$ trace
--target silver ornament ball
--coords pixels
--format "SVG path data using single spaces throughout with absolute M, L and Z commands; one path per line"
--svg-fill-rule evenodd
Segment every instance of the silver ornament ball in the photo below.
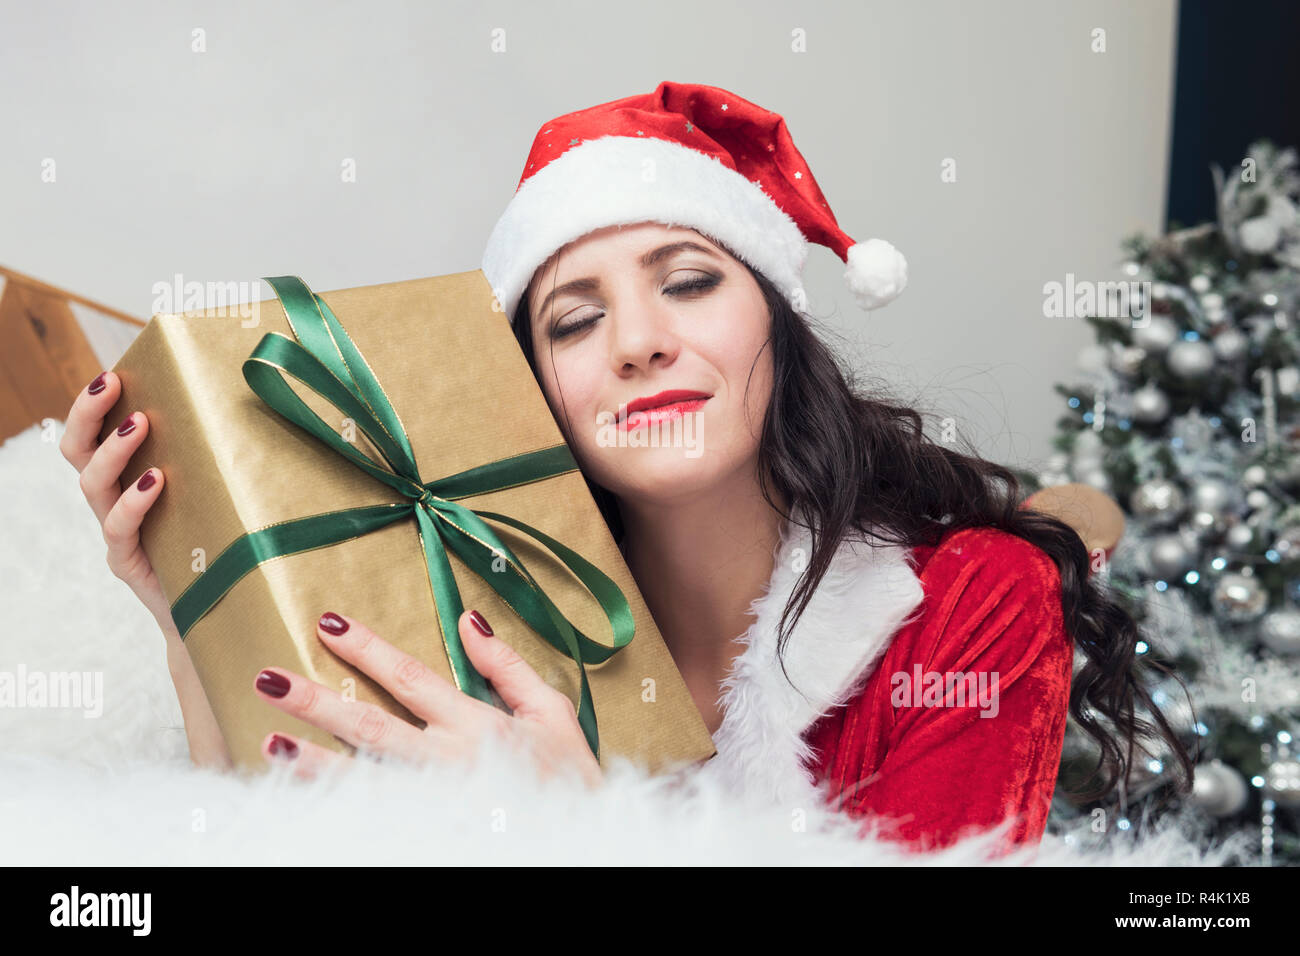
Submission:
M 1130 509 L 1140 517 L 1173 520 L 1181 513 L 1185 505 L 1183 492 L 1176 483 L 1166 479 L 1153 479 L 1143 483 L 1136 488 L 1130 498 Z
M 1216 615 L 1226 621 L 1233 623 L 1242 623 L 1252 621 L 1260 617 L 1267 608 L 1268 594 L 1256 578 L 1237 573 L 1230 573 L 1222 576 L 1216 584 L 1211 596 L 1211 601 Z
M 1256 488 L 1248 492 L 1245 497 L 1245 501 L 1250 508 L 1257 511 L 1268 508 L 1272 502 L 1270 495 L 1262 489 Z
M 1227 508 L 1231 500 L 1232 490 L 1226 482 L 1215 478 L 1204 478 L 1197 480 L 1191 489 L 1191 502 L 1196 509 L 1213 512 L 1220 512 Z
M 1228 529 L 1226 536 L 1227 544 L 1236 550 L 1243 550 L 1249 548 L 1254 540 L 1254 533 L 1252 527 L 1244 523 L 1235 525 Z
M 1242 775 L 1233 767 L 1216 759 L 1196 766 L 1190 801 L 1196 806 L 1216 817 L 1225 817 L 1233 815 L 1245 807 L 1248 801 L 1248 787 Z
M 1194 380 L 1204 378 L 1213 370 L 1215 362 L 1215 354 L 1213 349 L 1202 340 L 1181 340 L 1171 345 L 1167 352 L 1166 362 L 1171 372 L 1184 380 Z
M 1170 581 L 1181 577 L 1195 565 L 1196 556 L 1179 534 L 1163 534 L 1151 540 L 1147 550 L 1148 562 L 1153 573 L 1162 580 Z
M 1178 340 L 1178 328 L 1172 319 L 1165 315 L 1150 315 L 1144 324 L 1134 328 L 1132 344 L 1151 354 L 1161 354 Z
M 1170 412 L 1170 402 L 1165 393 L 1155 386 L 1148 384 L 1136 390 L 1133 394 L 1133 418 L 1145 424 L 1155 424 L 1164 420 Z
M 1277 221 L 1267 216 L 1260 216 L 1243 221 L 1239 226 L 1238 237 L 1243 248 L 1255 254 L 1265 254 L 1276 248 L 1281 238 L 1281 229 Z
M 1261 641 L 1273 652 L 1282 655 L 1293 655 L 1300 654 L 1300 609 L 1292 608 L 1285 608 L 1268 612 L 1260 622 L 1259 629 Z
M 1237 361 L 1246 355 L 1249 345 L 1249 340 L 1245 334 L 1235 327 L 1228 327 L 1214 337 L 1212 346 L 1215 354 L 1219 359 L 1229 362 Z

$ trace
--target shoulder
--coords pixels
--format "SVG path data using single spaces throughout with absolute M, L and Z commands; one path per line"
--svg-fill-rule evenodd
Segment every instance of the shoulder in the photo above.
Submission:
M 944 535 L 936 545 L 914 549 L 919 577 L 927 592 L 957 585 L 997 589 L 1007 594 L 1060 599 L 1061 581 L 1058 567 L 1049 554 L 1028 540 L 997 528 L 983 526 L 955 530 Z
M 1065 632 L 1060 571 L 1050 555 L 1022 537 L 989 526 L 954 530 L 933 545 L 914 551 L 924 595 L 922 615 L 913 623 L 910 634 L 900 634 L 897 651 L 902 654 L 967 658 L 972 654 L 996 659 L 1007 666 L 1012 660 L 1049 652 L 1053 656 L 1066 656 L 1071 643 Z

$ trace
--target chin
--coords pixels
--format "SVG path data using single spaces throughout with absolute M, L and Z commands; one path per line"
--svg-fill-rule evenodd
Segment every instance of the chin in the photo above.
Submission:
M 688 448 L 647 448 L 598 449 L 601 455 L 596 482 L 618 496 L 644 501 L 673 501 L 697 495 L 711 489 L 729 473 L 730 469 L 724 468 L 716 457 L 702 454 L 687 458 Z

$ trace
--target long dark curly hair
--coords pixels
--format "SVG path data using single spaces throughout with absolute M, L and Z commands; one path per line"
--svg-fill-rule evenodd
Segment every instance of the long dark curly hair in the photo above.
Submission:
M 1159 735 L 1177 759 L 1185 775 L 1178 789 L 1190 789 L 1195 761 L 1148 693 L 1142 669 L 1173 673 L 1164 663 L 1136 656 L 1139 632 L 1136 620 L 1089 575 L 1090 556 L 1078 534 L 1057 518 L 1022 507 L 1022 487 L 1014 471 L 974 454 L 960 452 L 925 437 L 921 412 L 865 393 L 814 330 L 809 315 L 796 311 L 768 278 L 734 255 L 753 275 L 767 303 L 771 327 L 764 347 L 771 347 L 774 370 L 773 391 L 762 425 L 758 456 L 761 494 L 787 521 L 796 520 L 773 500 L 772 487 L 793 513 L 805 515 L 812 545 L 810 563 L 785 607 L 778 630 L 778 656 L 784 673 L 783 653 L 795 625 L 826 572 L 843 537 L 856 530 L 908 548 L 936 544 L 945 533 L 968 527 L 992 527 L 1021 537 L 1048 553 L 1059 569 L 1065 627 L 1086 659 L 1073 675 L 1069 714 L 1100 748 L 1097 761 L 1085 783 L 1100 779 L 1098 786 L 1075 795 L 1082 800 L 1103 798 L 1130 775 L 1137 737 Z M 536 377 L 537 371 L 527 291 L 511 319 L 515 335 Z M 615 540 L 622 541 L 623 527 L 615 495 L 588 479 L 588 485 Z M 1153 716 L 1154 724 L 1138 715 L 1139 704 Z

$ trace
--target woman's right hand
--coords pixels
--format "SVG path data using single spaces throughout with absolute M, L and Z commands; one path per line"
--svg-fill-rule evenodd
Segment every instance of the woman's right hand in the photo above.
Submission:
M 129 476 L 130 484 L 124 491 L 120 481 L 124 467 L 148 434 L 150 424 L 142 411 L 131 412 L 100 445 L 97 439 L 107 412 L 116 404 L 121 392 L 121 381 L 113 372 L 104 372 L 79 393 L 68 415 L 59 451 L 80 472 L 80 488 L 101 524 L 107 548 L 107 563 L 113 574 L 125 582 L 152 613 L 167 637 L 179 637 L 170 609 L 152 565 L 142 547 L 139 532 L 144 515 L 161 494 L 164 484 L 163 474 L 160 468 L 149 468 L 142 474 Z

